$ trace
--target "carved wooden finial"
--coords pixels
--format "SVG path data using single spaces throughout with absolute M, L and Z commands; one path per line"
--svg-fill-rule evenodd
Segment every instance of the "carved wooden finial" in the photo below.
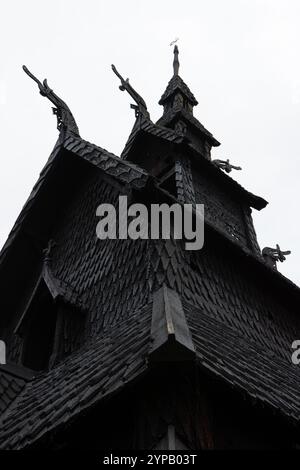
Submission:
M 120 80 L 122 84 L 118 87 L 122 91 L 127 91 L 129 95 L 133 98 L 136 103 L 136 105 L 131 105 L 131 109 L 135 109 L 135 113 L 136 117 L 140 116 L 141 115 L 150 120 L 150 116 L 145 102 L 142 97 L 138 94 L 130 84 L 128 78 L 125 80 L 117 70 L 115 66 L 112 63 L 111 67 L 113 71 Z
M 25 65 L 23 65 L 23 69 L 28 76 L 37 83 L 40 91 L 41 95 L 47 98 L 56 106 L 52 109 L 57 118 L 57 127 L 59 131 L 67 128 L 79 136 L 79 131 L 75 120 L 69 108 L 65 102 L 57 96 L 49 86 L 45 78 L 42 83 L 31 73 Z
M 229 160 L 230 159 L 224 160 L 214 159 L 216 160 L 212 160 L 212 163 L 219 168 L 229 173 L 233 170 L 231 169 L 239 170 L 243 169 L 242 168 L 238 166 L 232 165 Z
M 268 264 L 274 268 L 277 269 L 277 265 L 276 264 L 278 261 L 283 262 L 286 260 L 286 256 L 292 253 L 291 252 L 290 250 L 284 251 L 281 250 L 279 245 L 277 243 L 275 248 L 266 247 L 262 249 L 262 254 L 267 264 Z
M 174 47 L 174 55 L 173 66 L 174 76 L 178 76 L 179 72 L 179 61 L 178 57 L 179 53 L 178 47 L 176 44 Z

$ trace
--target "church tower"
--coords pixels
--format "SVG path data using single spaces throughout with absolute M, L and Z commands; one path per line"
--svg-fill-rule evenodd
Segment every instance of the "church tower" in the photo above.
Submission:
M 162 117 L 154 124 L 144 100 L 113 65 L 113 71 L 121 82 L 120 88 L 134 99 L 135 123 L 120 158 L 82 138 L 70 109 L 50 88 L 46 80 L 41 82 L 24 66 L 25 71 L 37 84 L 41 94 L 53 103 L 59 130 L 58 140 L 0 254 L 0 339 L 6 343 L 7 364 L 0 366 L 0 449 L 186 450 L 258 448 L 295 448 L 299 443 L 300 402 L 299 397 L 300 373 L 292 361 L 292 343 L 300 334 L 299 306 L 300 289 L 277 271 L 277 261 L 283 261 L 288 253 L 278 247 L 260 249 L 252 220 L 252 210 L 262 210 L 268 202 L 242 187 L 228 173 L 241 169 L 227 161 L 213 158 L 213 147 L 221 145 L 193 114 L 198 101 L 179 75 L 179 50 L 175 45 L 172 77 L 159 102 L 163 107 Z M 204 247 L 198 251 L 186 251 L 184 239 L 98 239 L 96 235 L 96 208 L 102 203 L 118 206 L 119 196 L 126 196 L 129 204 L 144 203 L 149 209 L 152 204 L 204 204 L 205 226 Z M 119 222 L 126 215 L 121 212 L 117 214 Z

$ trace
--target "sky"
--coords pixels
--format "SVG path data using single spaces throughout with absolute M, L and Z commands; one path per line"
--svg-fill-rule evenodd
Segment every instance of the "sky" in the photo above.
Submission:
M 39 95 L 37 87 L 21 69 L 23 63 L 40 79 L 47 78 L 50 86 L 70 107 L 83 138 L 120 155 L 134 122 L 134 113 L 130 108 L 131 98 L 118 90 L 119 83 L 110 66 L 113 62 L 119 71 L 145 99 L 153 122 L 163 114 L 158 101 L 172 75 L 172 48 L 169 43 L 178 37 L 180 74 L 199 102 L 193 113 L 222 145 L 213 150 L 212 158 L 229 159 L 244 169 L 231 175 L 248 190 L 265 198 L 270 203 L 262 212 L 253 211 L 256 230 L 261 248 L 278 244 L 283 249 L 292 251 L 286 262 L 277 264 L 280 271 L 300 286 L 299 257 L 300 253 L 298 205 L 300 197 L 300 155 L 298 138 L 300 126 L 300 0 L 154 0 L 150 2 L 134 0 L 53 0 L 49 3 L 33 0 L 11 0 L 0 5 L 0 123 L 1 141 L 0 166 L 0 242 L 2 246 L 57 140 L 56 118 L 52 114 L 50 102 Z

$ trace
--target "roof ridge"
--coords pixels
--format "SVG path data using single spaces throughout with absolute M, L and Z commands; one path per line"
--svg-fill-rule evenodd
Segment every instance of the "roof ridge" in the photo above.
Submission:
M 124 148 L 121 154 L 121 158 L 127 161 L 127 156 L 131 149 L 135 140 L 136 136 L 141 132 L 145 132 L 159 138 L 169 141 L 173 143 L 180 143 L 187 138 L 183 134 L 179 132 L 159 124 L 153 122 L 149 119 L 138 117 L 128 138 Z
M 67 134 L 63 144 L 64 147 L 69 147 L 67 140 L 72 139 L 74 143 L 74 140 L 80 141 L 80 143 L 87 144 L 87 146 L 92 148 L 118 161 L 121 161 L 127 165 L 131 167 L 144 174 L 148 174 L 146 170 L 136 164 L 132 162 L 126 161 L 126 162 L 119 156 L 103 148 L 80 137 L 70 133 L 71 134 Z M 76 147 L 78 146 L 74 146 L 74 150 Z

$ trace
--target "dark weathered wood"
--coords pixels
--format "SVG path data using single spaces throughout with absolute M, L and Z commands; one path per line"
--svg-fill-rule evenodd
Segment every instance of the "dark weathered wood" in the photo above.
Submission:
M 153 298 L 152 317 L 151 336 L 152 344 L 149 356 L 151 361 L 172 361 L 193 360 L 195 356 L 195 350 L 180 298 L 176 291 L 170 289 L 163 285 L 159 290 L 154 293 Z
M 0 366 L 0 447 L 4 449 L 151 449 L 179 447 L 190 450 L 221 448 L 292 448 L 298 440 L 300 417 L 300 369 L 291 362 L 291 343 L 298 338 L 300 327 L 299 311 L 300 289 L 274 269 L 277 261 L 283 261 L 288 252 L 268 248 L 260 251 L 252 220 L 251 207 L 260 210 L 268 204 L 265 200 L 247 191 L 220 169 L 231 170 L 229 162 L 218 164 L 211 160 L 211 148 L 220 144 L 192 114 L 197 100 L 179 75 L 178 50 L 175 46 L 174 73 L 160 102 L 164 107 L 163 117 L 156 124 L 151 121 L 144 101 L 114 67 L 122 87 L 136 102 L 137 118 L 121 158 L 81 138 L 70 110 L 49 88 L 46 81 L 42 83 L 25 70 L 38 85 L 41 93 L 54 103 L 61 133 L 54 149 L 0 254 L 0 338 L 7 344 L 8 366 Z M 130 203 L 143 202 L 148 208 L 153 203 L 205 204 L 205 240 L 203 249 L 198 252 L 186 252 L 183 240 L 98 240 L 96 236 L 96 208 L 101 202 L 117 205 L 119 195 L 128 195 Z M 26 333 L 33 331 L 29 326 L 37 312 L 39 322 L 46 318 L 55 319 L 53 347 L 47 365 L 42 372 L 30 371 L 23 364 Z M 49 340 L 49 331 L 44 331 L 42 339 Z
M 41 95 L 48 98 L 56 107 L 52 109 L 57 118 L 57 127 L 59 131 L 68 129 L 70 131 L 74 132 L 74 134 L 79 135 L 79 131 L 77 125 L 73 116 L 69 108 L 63 100 L 57 96 L 49 86 L 45 78 L 42 84 L 28 69 L 24 64 L 23 69 L 27 75 L 35 81 L 38 85 Z

